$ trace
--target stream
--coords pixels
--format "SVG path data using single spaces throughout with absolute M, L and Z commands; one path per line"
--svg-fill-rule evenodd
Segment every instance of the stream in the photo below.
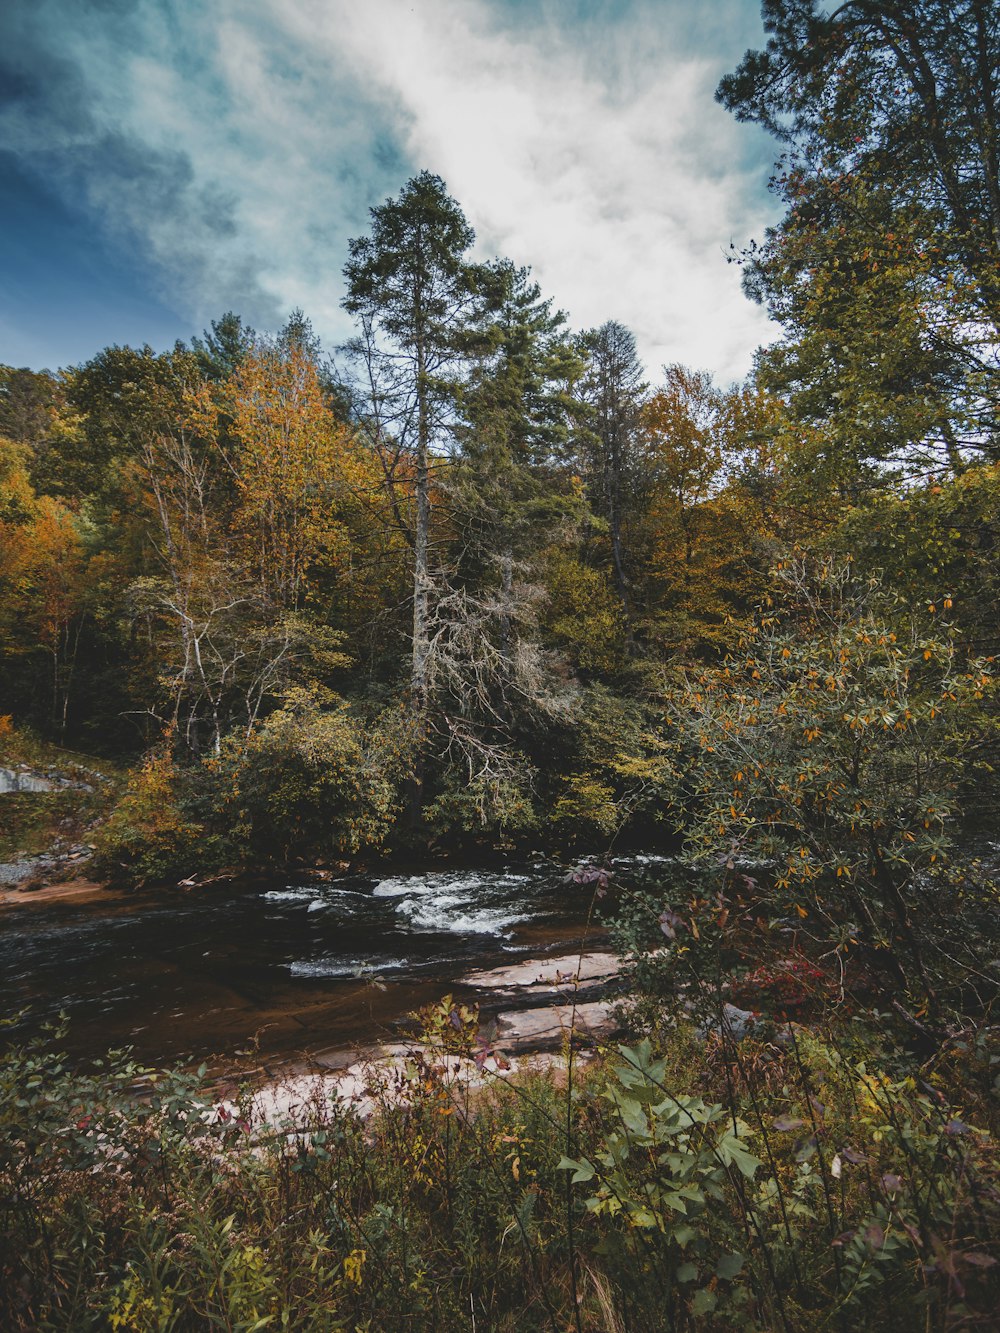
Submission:
M 254 1044 L 263 1062 L 304 1059 L 386 1038 L 405 1015 L 445 994 L 468 970 L 578 949 L 608 947 L 607 930 L 591 912 L 594 888 L 566 882 L 566 867 L 540 862 L 489 869 L 438 869 L 419 874 L 352 874 L 324 882 L 290 879 L 137 895 L 119 902 L 15 907 L 0 911 L 0 984 L 4 1014 L 29 1011 L 3 1039 L 18 1040 L 64 1012 L 70 1021 L 63 1047 L 75 1055 L 96 1056 L 111 1047 L 130 1046 L 141 1061 L 225 1063 Z M 628 878 L 661 858 L 633 857 L 616 861 L 616 878 Z

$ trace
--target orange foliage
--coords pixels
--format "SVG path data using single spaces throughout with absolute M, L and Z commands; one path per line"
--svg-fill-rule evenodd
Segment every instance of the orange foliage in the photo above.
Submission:
M 191 421 L 216 441 L 237 495 L 231 524 L 247 566 L 271 603 L 297 610 L 308 597 L 311 579 L 320 573 L 342 570 L 348 562 L 351 547 L 347 518 L 360 493 L 375 483 L 366 459 L 351 433 L 335 421 L 325 402 L 314 362 L 298 347 L 279 350 L 264 346 L 253 350 L 215 396 L 207 385 L 188 396 Z

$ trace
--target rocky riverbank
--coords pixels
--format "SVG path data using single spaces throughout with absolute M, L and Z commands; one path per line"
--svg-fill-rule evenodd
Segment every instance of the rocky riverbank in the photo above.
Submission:
M 531 1070 L 548 1070 L 555 1078 L 565 1078 L 570 1064 L 587 1064 L 599 1048 L 623 1032 L 615 1005 L 620 963 L 613 953 L 589 952 L 522 961 L 509 966 L 472 972 L 454 984 L 455 1006 L 475 1004 L 481 1017 L 474 1055 L 412 1040 L 387 1042 L 366 1047 L 317 1049 L 305 1060 L 283 1069 L 261 1069 L 247 1081 L 255 1089 L 250 1099 L 253 1119 L 262 1124 L 301 1123 L 333 1102 L 346 1102 L 365 1118 L 379 1106 L 404 1100 L 415 1063 L 432 1062 L 454 1100 L 461 1099 L 488 1082 Z M 224 1115 L 238 1113 L 232 1082 L 222 1079 L 216 1083 Z

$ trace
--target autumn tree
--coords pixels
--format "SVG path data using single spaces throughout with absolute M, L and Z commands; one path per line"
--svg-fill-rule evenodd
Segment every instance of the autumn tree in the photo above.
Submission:
M 320 586 L 329 588 L 351 545 L 344 517 L 363 469 L 353 437 L 331 417 L 324 403 L 315 363 L 297 343 L 284 347 L 259 340 L 222 384 L 190 383 L 175 418 L 145 440 L 141 452 L 143 492 L 151 521 L 147 530 L 159 570 L 134 584 L 135 609 L 154 615 L 169 632 L 161 675 L 172 701 L 172 718 L 196 753 L 202 716 L 208 722 L 211 748 L 218 753 L 224 734 L 236 722 L 249 737 L 265 705 L 311 664 L 321 675 L 345 663 L 334 627 L 308 616 L 309 602 Z
M 285 346 L 260 343 L 244 358 L 226 384 L 223 396 L 229 436 L 223 443 L 223 460 L 236 492 L 232 526 L 242 537 L 245 560 L 267 604 L 293 611 L 302 610 L 309 595 L 311 583 L 321 570 L 334 570 L 346 557 L 349 539 L 343 517 L 355 490 L 368 482 L 364 464 L 353 436 L 335 421 L 325 405 L 317 366 L 306 347 L 293 340 Z
M 898 1001 L 905 987 L 919 1004 L 935 1007 L 975 958 L 968 935 L 989 918 L 996 892 L 965 864 L 956 839 L 956 819 L 973 785 L 989 774 L 996 684 L 991 662 L 967 651 L 949 620 L 945 603 L 914 613 L 880 588 L 877 578 L 859 578 L 851 563 L 798 556 L 776 566 L 773 607 L 756 617 L 722 664 L 693 670 L 669 702 L 668 713 L 682 776 L 675 809 L 695 862 L 732 868 L 743 858 L 766 868 L 766 883 L 731 876 L 737 894 L 757 893 L 755 910 L 794 922 L 801 935 L 830 950 L 852 981 L 871 968 Z
M 650 642 L 671 649 L 716 649 L 734 634 L 733 623 L 763 594 L 766 571 L 774 554 L 772 542 L 777 493 L 774 453 L 778 432 L 771 402 L 751 384 L 721 390 L 708 374 L 676 364 L 665 368 L 663 380 L 644 402 L 638 424 L 633 537 L 636 595 L 643 633 Z
M 40 706 L 36 718 L 55 739 L 65 742 L 82 630 L 88 609 L 87 549 L 80 520 L 63 502 L 52 496 L 36 494 L 30 479 L 30 447 L 0 438 L 0 654 L 7 658 L 6 687 L 30 706 L 36 698 Z

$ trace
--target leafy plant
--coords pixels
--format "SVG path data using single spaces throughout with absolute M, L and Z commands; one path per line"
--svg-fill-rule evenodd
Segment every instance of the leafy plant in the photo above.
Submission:
M 761 1163 L 746 1145 L 751 1129 L 720 1104 L 711 1104 L 696 1096 L 671 1094 L 665 1085 L 667 1059 L 653 1059 L 651 1043 L 646 1038 L 634 1048 L 620 1047 L 621 1061 L 609 1067 L 607 1085 L 601 1095 L 612 1107 L 611 1123 L 592 1157 L 579 1160 L 562 1157 L 560 1169 L 572 1171 L 571 1183 L 597 1186 L 585 1203 L 589 1213 L 615 1220 L 617 1237 L 637 1261 L 647 1258 L 651 1238 L 666 1286 L 683 1289 L 693 1316 L 715 1311 L 720 1299 L 717 1281 L 705 1286 L 713 1278 L 729 1283 L 739 1275 L 747 1259 L 740 1251 L 720 1247 L 723 1218 L 731 1203 L 731 1189 L 742 1192 L 741 1181 L 752 1182 Z
M 721 866 L 737 889 L 746 863 L 764 868 L 748 893 L 773 918 L 791 919 L 803 934 L 833 945 L 843 960 L 858 954 L 870 969 L 911 989 L 921 1003 L 935 1004 L 944 977 L 942 952 L 928 943 L 949 938 L 949 953 L 968 956 L 961 937 L 971 919 L 997 914 L 996 894 L 952 863 L 953 832 L 963 793 L 977 771 L 988 772 L 986 744 L 994 728 L 989 706 L 997 685 L 989 662 L 967 655 L 946 622 L 902 615 L 881 597 L 874 581 L 857 580 L 849 565 L 824 562 L 815 567 L 801 557 L 776 571 L 786 594 L 784 610 L 764 616 L 722 665 L 690 672 L 667 706 L 685 772 L 676 813 L 695 863 Z

